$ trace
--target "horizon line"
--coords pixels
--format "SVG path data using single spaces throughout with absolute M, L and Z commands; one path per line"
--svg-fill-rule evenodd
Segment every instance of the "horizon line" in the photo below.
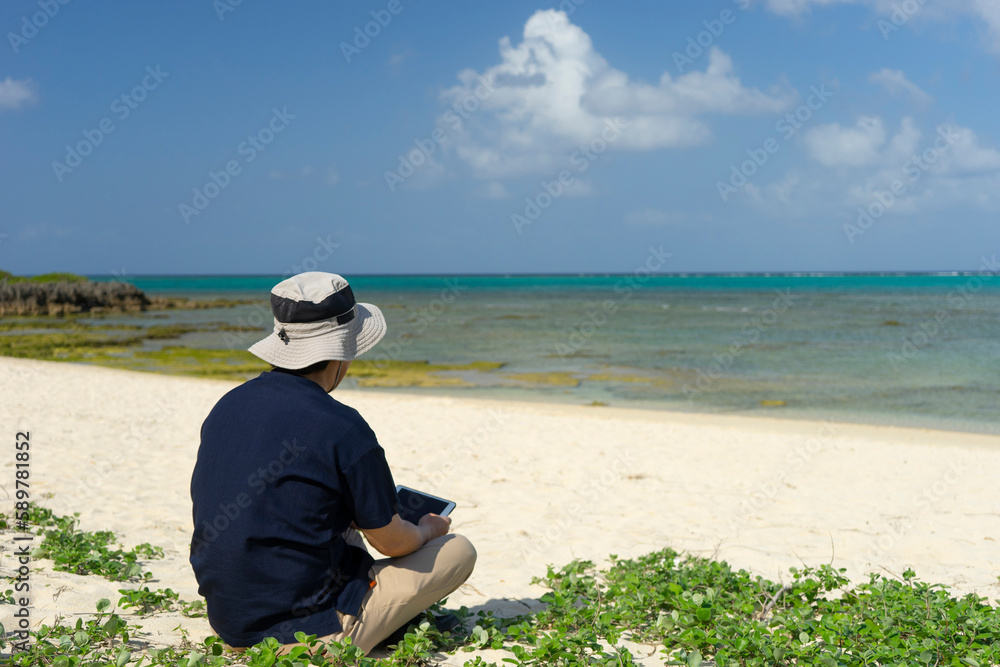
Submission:
M 949 275 L 994 275 L 995 272 L 981 269 L 945 269 L 941 270 L 906 270 L 816 271 L 795 270 L 779 271 L 699 271 L 649 272 L 649 275 L 657 277 L 712 277 L 717 276 L 740 277 L 769 277 L 774 276 L 797 277 L 883 276 L 889 275 L 904 276 L 934 276 L 945 277 Z M 346 272 L 342 274 L 360 278 L 381 277 L 499 277 L 504 278 L 527 277 L 598 277 L 625 276 L 635 274 L 636 271 L 624 272 L 525 272 L 467 273 L 364 273 Z M 183 278 L 223 278 L 289 277 L 297 274 L 287 273 L 149 273 L 128 275 L 124 279 L 133 278 L 176 277 Z M 115 274 L 85 273 L 80 275 L 90 278 L 119 278 Z M 45 274 L 29 274 L 28 277 Z

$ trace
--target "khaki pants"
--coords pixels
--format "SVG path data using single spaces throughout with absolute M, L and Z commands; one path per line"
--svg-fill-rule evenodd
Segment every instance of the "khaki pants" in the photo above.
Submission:
M 319 637 L 323 642 L 343 641 L 347 636 L 366 653 L 414 617 L 449 595 L 469 578 L 476 560 L 476 552 L 470 541 L 462 535 L 449 534 L 429 541 L 415 552 L 402 557 L 377 559 L 369 571 L 376 584 L 365 596 L 358 616 L 350 616 L 337 612 L 343 631 Z M 357 530 L 349 529 L 344 536 L 350 544 L 366 548 L 365 544 Z M 282 653 L 302 644 L 283 644 Z

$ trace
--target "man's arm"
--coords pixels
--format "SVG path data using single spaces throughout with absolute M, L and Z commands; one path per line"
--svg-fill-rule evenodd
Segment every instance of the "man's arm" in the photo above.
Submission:
M 399 514 L 395 514 L 389 524 L 383 527 L 374 529 L 361 529 L 367 540 L 377 551 L 388 557 L 398 557 L 407 555 L 414 552 L 430 540 L 448 533 L 452 518 L 431 514 L 423 515 L 418 524 L 414 524 L 401 518 Z

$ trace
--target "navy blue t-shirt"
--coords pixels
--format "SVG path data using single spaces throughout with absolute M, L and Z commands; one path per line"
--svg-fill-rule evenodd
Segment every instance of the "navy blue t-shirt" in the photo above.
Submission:
M 368 571 L 374 560 L 364 550 L 348 545 L 341 535 L 353 522 L 362 530 L 387 526 L 399 508 L 392 475 L 373 431 L 357 411 L 336 401 L 312 380 L 272 370 L 228 392 L 214 407 L 203 424 L 199 451 L 191 483 L 194 527 L 190 558 L 212 627 L 231 646 L 250 646 L 271 635 L 283 643 L 293 643 L 296 630 L 321 636 L 341 630 L 337 611 L 355 616 L 371 582 Z

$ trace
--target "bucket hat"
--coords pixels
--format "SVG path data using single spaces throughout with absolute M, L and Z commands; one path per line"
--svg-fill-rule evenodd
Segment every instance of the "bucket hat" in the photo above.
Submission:
M 271 291 L 270 302 L 275 327 L 272 333 L 247 349 L 252 354 L 279 368 L 300 369 L 324 360 L 352 360 L 374 347 L 384 335 L 387 329 L 384 317 L 379 308 L 371 304 L 356 302 L 351 286 L 341 275 L 315 271 L 301 273 L 279 282 Z

